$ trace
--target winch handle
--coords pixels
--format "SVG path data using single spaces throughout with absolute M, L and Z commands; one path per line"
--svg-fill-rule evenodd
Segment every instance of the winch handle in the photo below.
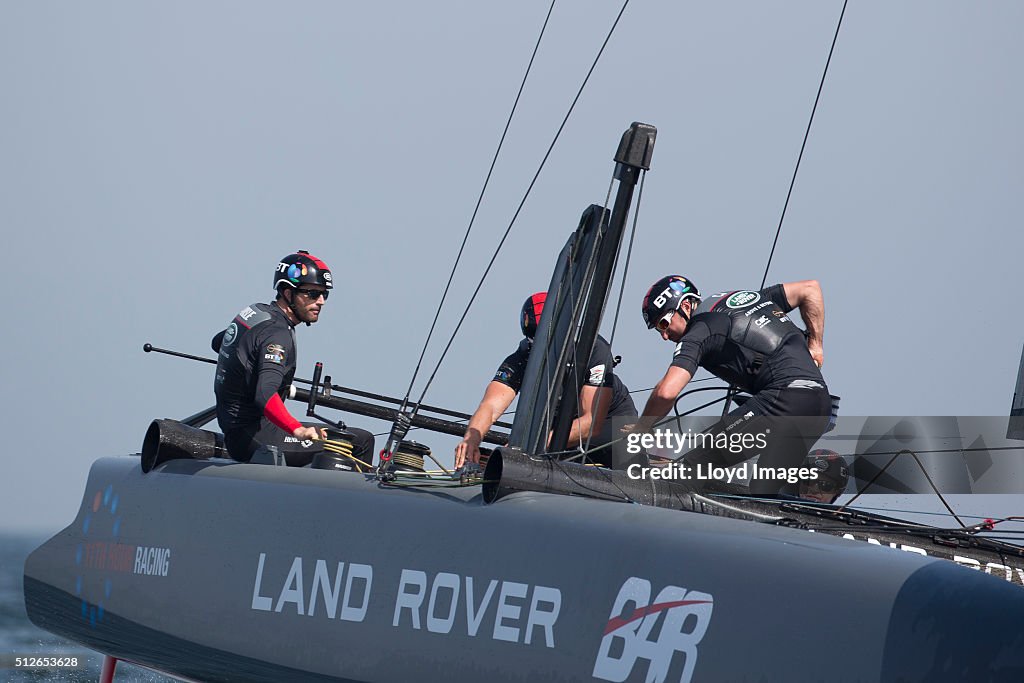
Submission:
M 309 394 L 306 415 L 317 419 L 338 429 L 345 430 L 347 425 L 341 420 L 334 421 L 317 414 L 315 411 L 317 392 L 319 387 L 323 369 L 323 363 L 318 360 L 315 364 Z
M 323 367 L 322 362 L 318 361 L 315 364 L 309 394 L 308 403 L 306 412 L 307 416 L 314 416 L 314 412 L 316 404 L 317 389 L 319 388 Z

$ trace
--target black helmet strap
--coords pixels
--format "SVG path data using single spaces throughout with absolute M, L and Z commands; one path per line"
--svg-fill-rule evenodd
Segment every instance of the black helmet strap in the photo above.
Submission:
M 686 302 L 686 297 L 681 298 L 676 307 L 676 312 L 681 316 L 682 316 L 685 322 L 688 323 L 690 322 L 690 316 L 683 310 L 682 305 L 685 300 Z

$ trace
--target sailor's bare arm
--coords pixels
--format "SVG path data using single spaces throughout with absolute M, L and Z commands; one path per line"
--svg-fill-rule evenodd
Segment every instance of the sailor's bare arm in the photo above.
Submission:
M 580 392 L 579 403 L 579 417 L 573 421 L 568 439 L 567 445 L 571 447 L 588 441 L 601 430 L 613 397 L 613 392 L 611 388 L 585 385 Z
M 458 445 L 455 450 L 455 469 L 461 467 L 467 462 L 479 463 L 480 455 L 479 447 L 483 436 L 491 427 L 514 400 L 516 393 L 512 388 L 500 382 L 490 381 L 481 402 L 470 420 L 462 441 Z
M 791 306 L 799 309 L 801 317 L 807 329 L 807 344 L 812 358 L 820 368 L 823 364 L 823 346 L 824 312 L 823 295 L 818 281 L 814 280 L 795 281 L 783 284 L 787 300 Z
M 691 372 L 674 365 L 669 367 L 664 376 L 654 388 L 645 406 L 641 417 L 637 424 L 637 431 L 649 431 L 658 420 L 666 415 L 672 407 L 679 394 L 692 378 Z

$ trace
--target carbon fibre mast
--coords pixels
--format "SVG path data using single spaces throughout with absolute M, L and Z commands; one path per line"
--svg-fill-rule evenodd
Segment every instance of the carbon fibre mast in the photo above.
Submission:
M 570 236 L 559 255 L 547 294 L 545 313 L 541 318 L 525 373 L 516 415 L 509 438 L 509 445 L 534 454 L 564 451 L 572 422 L 577 413 L 578 389 L 583 383 L 586 365 L 598 332 L 634 191 L 642 173 L 650 168 L 657 131 L 653 125 L 634 122 L 622 136 L 615 157 L 614 179 L 619 182 L 611 214 L 603 207 L 593 204 L 584 211 L 577 230 Z

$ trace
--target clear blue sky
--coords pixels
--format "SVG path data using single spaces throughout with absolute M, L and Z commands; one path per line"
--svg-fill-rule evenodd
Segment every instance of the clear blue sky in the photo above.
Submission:
M 144 342 L 210 356 L 208 341 L 243 305 L 271 298 L 271 271 L 281 255 L 307 248 L 332 264 L 339 286 L 316 327 L 299 329 L 300 375 L 321 359 L 336 382 L 388 394 L 403 395 L 549 3 L 425 3 L 271 3 L 7 2 L 0 4 L 0 184 L 8 306 L 2 411 L 8 453 L 3 460 L 0 528 L 54 530 L 74 517 L 90 463 L 99 456 L 137 451 L 151 418 L 184 416 L 212 404 L 212 368 L 140 352 Z M 998 415 L 1008 412 L 1024 335 L 1016 284 L 1020 258 L 1021 144 L 1024 3 L 856 0 L 849 5 L 768 282 L 818 278 L 826 296 L 825 376 L 847 414 Z M 658 276 L 681 271 L 706 291 L 759 285 L 842 2 L 634 2 L 628 8 L 426 401 L 471 412 L 498 363 L 518 343 L 517 310 L 526 295 L 545 286 L 557 250 L 587 204 L 604 202 L 619 134 L 635 119 L 659 128 L 615 345 L 622 377 L 634 390 L 652 386 L 669 361 L 672 348 L 642 327 L 638 300 Z M 597 0 L 557 3 L 441 323 L 437 343 L 446 340 L 622 3 Z M 455 440 L 423 436 L 448 461 Z M 426 356 L 431 369 L 442 344 Z

